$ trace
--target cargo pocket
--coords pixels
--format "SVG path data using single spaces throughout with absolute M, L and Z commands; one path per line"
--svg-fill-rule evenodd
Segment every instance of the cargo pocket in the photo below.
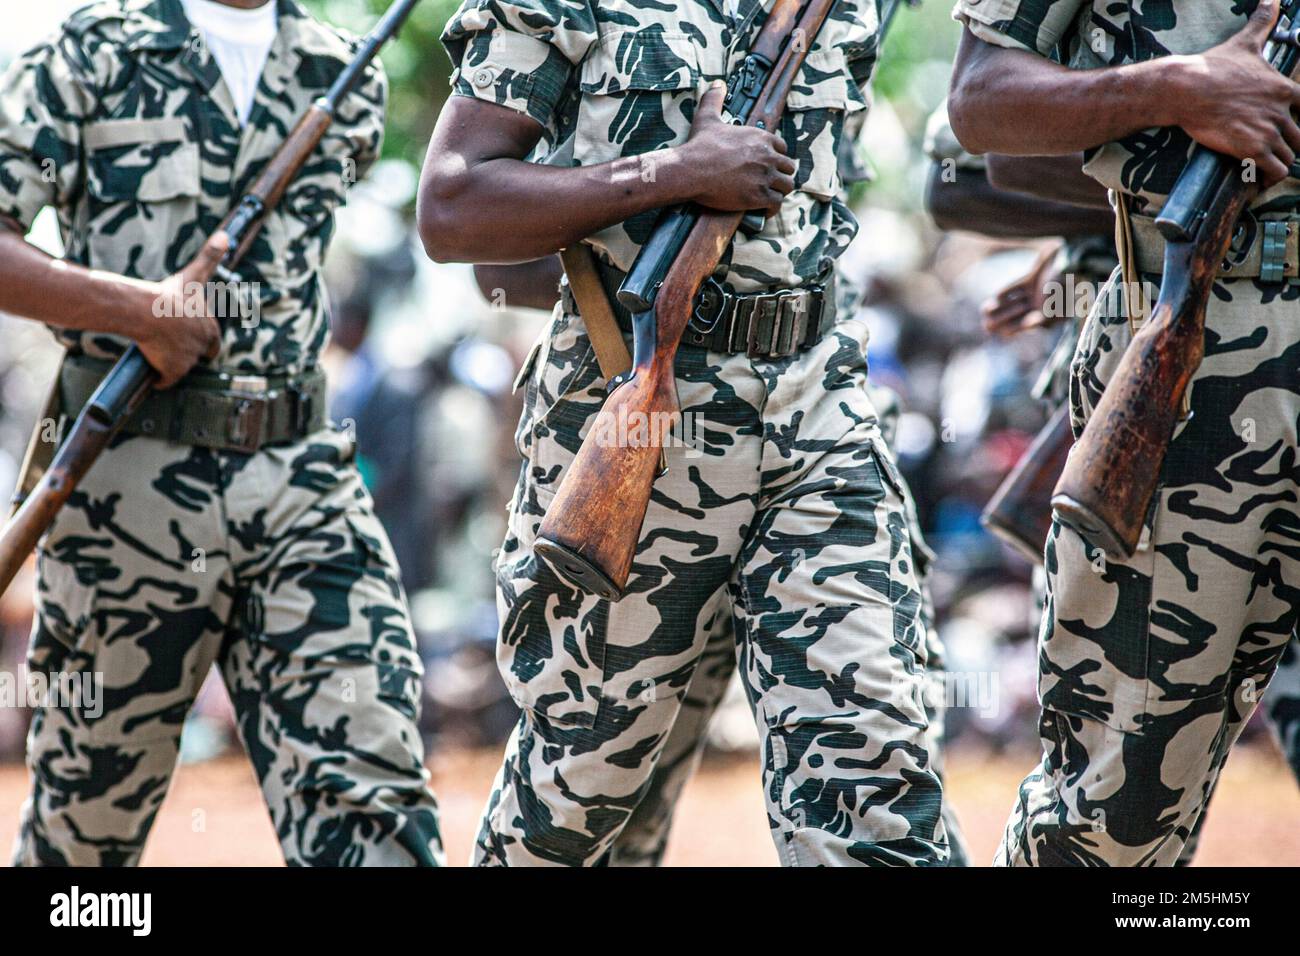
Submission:
M 924 666 L 927 661 L 926 633 L 922 613 L 918 560 L 922 560 L 915 550 L 908 510 L 905 481 L 878 433 L 871 441 L 871 455 L 881 482 L 883 499 L 877 510 L 887 516 L 876 534 L 887 534 L 890 539 L 891 582 L 897 582 L 899 574 L 910 578 L 908 593 L 895 596 L 899 606 L 895 617 L 894 640 L 911 652 L 919 665 Z
M 103 621 L 97 619 L 99 589 L 95 567 L 61 560 L 43 547 L 37 549 L 38 583 L 35 596 L 35 620 L 26 654 L 26 669 L 30 686 L 23 689 L 41 694 L 30 701 L 40 709 L 65 715 L 64 727 L 85 729 L 92 739 L 104 710 L 104 679 L 97 666 Z

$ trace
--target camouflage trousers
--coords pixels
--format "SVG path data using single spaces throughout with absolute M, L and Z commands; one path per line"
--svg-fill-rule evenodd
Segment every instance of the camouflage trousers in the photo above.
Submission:
M 525 365 L 526 399 L 517 439 L 524 460 L 497 566 L 502 674 L 522 711 L 484 815 L 474 861 L 483 864 L 590 864 L 600 862 L 646 793 L 721 614 L 732 615 L 739 670 L 763 740 L 763 787 L 774 840 L 783 863 L 944 864 L 948 856 L 939 779 L 929 750 L 923 696 L 925 633 L 900 480 L 883 442 L 865 386 L 864 325 L 846 320 L 810 352 L 774 362 L 682 349 L 676 372 L 689 446 L 668 449 L 669 471 L 655 486 L 627 597 L 615 605 L 575 592 L 532 553 L 535 532 L 586 426 L 600 410 L 605 384 L 579 318 L 560 307 L 542 346 Z
M 703 756 L 709 725 L 736 673 L 736 647 L 731 611 L 718 614 L 667 741 L 651 775 L 646 791 L 613 843 L 604 861 L 611 866 L 660 866 L 665 853 L 677 802 Z M 934 610 L 927 579 L 930 556 L 919 527 L 910 490 L 905 481 L 901 484 L 909 520 L 919 588 L 922 598 L 922 620 L 926 628 L 927 664 L 925 706 L 928 723 L 927 746 L 937 775 L 943 780 L 945 685 L 943 650 L 934 622 Z M 942 816 L 949 846 L 949 866 L 969 866 L 969 855 L 951 800 L 943 801 Z M 870 387 L 868 392 L 878 412 L 883 439 L 892 448 L 893 427 L 900 411 L 895 394 L 886 389 Z
M 1005 865 L 1172 865 L 1179 859 L 1202 814 L 1230 749 L 1263 695 L 1295 631 L 1300 585 L 1300 532 L 1294 464 L 1300 396 L 1300 334 L 1291 303 L 1300 289 L 1267 287 L 1247 279 L 1217 283 L 1207 313 L 1206 358 L 1192 381 L 1190 418 L 1181 424 L 1170 447 L 1142 545 L 1131 561 L 1112 560 L 1058 523 L 1045 546 L 1049 590 L 1039 639 L 1042 763 L 1022 784 L 996 862 Z M 1077 435 L 1090 415 L 1132 334 L 1116 276 L 1102 293 L 1086 325 L 1073 365 L 1071 413 Z
M 177 446 L 147 438 L 125 438 L 97 462 L 38 550 L 38 613 L 28 657 L 31 673 L 92 675 L 100 700 L 51 700 L 35 714 L 28 746 L 33 785 L 14 852 L 17 864 L 129 865 L 137 863 L 175 767 L 183 722 L 213 662 L 219 666 L 237 714 L 239 732 L 255 769 L 287 862 L 299 865 L 436 864 L 442 856 L 437 808 L 427 785 L 417 724 L 421 669 L 391 548 L 352 462 L 353 444 L 344 434 L 327 429 L 298 444 L 243 456 Z

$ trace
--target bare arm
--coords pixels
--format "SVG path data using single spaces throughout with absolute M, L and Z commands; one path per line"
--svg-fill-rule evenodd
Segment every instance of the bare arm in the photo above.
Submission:
M 1100 211 L 1106 213 L 1106 221 L 1110 221 L 1112 212 L 1106 188 L 1082 170 L 1084 160 L 1082 152 L 1061 156 L 1007 156 L 1000 154 L 990 154 L 986 157 L 988 180 L 996 189 L 1036 197 L 1042 200 Z
M 678 146 L 593 166 L 561 167 L 524 162 L 544 131 L 536 121 L 507 107 L 454 95 L 443 109 L 430 144 L 422 176 L 417 219 L 427 253 L 435 260 L 509 264 L 542 258 L 607 227 L 649 210 L 690 200 L 723 210 L 766 209 L 770 215 L 793 189 L 794 162 L 784 155 L 785 145 L 774 133 L 726 124 L 718 114 L 726 90 L 719 83 L 700 98 L 689 140 Z
M 1259 54 L 1276 14 L 1278 0 L 1261 0 L 1244 29 L 1225 42 L 1201 54 L 1164 57 L 1142 63 L 1076 71 L 1025 51 L 996 47 L 964 31 L 952 79 L 949 113 L 955 135 L 969 151 L 1025 155 L 1052 155 L 1092 148 L 1153 126 L 1180 126 L 1199 143 L 1237 158 L 1255 160 L 1265 185 L 1282 179 L 1300 147 L 1300 130 L 1290 110 L 1300 104 L 1300 86 L 1269 67 Z
M 925 195 L 926 208 L 938 227 L 946 231 L 965 230 L 996 238 L 1029 239 L 1058 236 L 1073 237 L 1107 232 L 1114 227 L 1109 207 L 1104 212 L 1061 202 L 1046 201 L 1037 197 L 1004 189 L 992 182 L 992 176 L 975 169 L 958 169 L 954 177 L 945 177 L 945 168 L 936 162 L 931 168 Z
M 163 387 L 174 383 L 201 358 L 215 356 L 221 340 L 216 323 L 207 316 L 186 316 L 186 309 L 158 307 L 167 300 L 184 302 L 186 275 L 185 271 L 162 282 L 146 282 L 83 267 L 52 258 L 26 241 L 18 223 L 0 216 L 0 310 L 60 328 L 117 335 L 136 341 L 159 374 Z M 197 266 L 207 256 L 222 257 L 225 245 L 209 244 L 196 262 Z
M 549 257 L 514 265 L 475 265 L 474 272 L 478 286 L 485 299 L 494 302 L 501 298 L 505 305 L 550 310 L 559 297 L 558 287 L 563 270 L 558 256 Z

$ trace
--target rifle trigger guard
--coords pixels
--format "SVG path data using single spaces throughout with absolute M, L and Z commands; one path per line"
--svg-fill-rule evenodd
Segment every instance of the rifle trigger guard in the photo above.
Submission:
M 1252 210 L 1247 209 L 1242 215 L 1236 227 L 1235 232 L 1222 266 L 1222 271 L 1228 273 L 1245 262 L 1255 241 L 1255 237 L 1258 227 L 1258 222 Z
M 725 303 L 725 292 L 715 278 L 710 276 L 702 285 L 696 299 L 689 324 L 690 328 L 701 335 L 709 335 L 714 331 L 723 315 Z

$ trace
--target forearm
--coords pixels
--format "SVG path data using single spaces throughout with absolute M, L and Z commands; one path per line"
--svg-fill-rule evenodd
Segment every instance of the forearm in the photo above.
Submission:
M 630 157 L 591 167 L 554 167 L 507 159 L 489 160 L 469 170 L 455 193 L 436 197 L 439 237 L 434 249 L 434 259 L 483 263 L 519 263 L 550 255 L 603 229 L 648 210 L 681 202 L 694 194 L 687 186 L 688 177 L 673 149 L 643 157 Z M 643 171 L 653 169 L 653 177 Z
M 493 303 L 514 307 L 524 307 L 548 310 L 554 305 L 559 296 L 558 286 L 563 271 L 559 259 L 553 255 L 545 258 L 516 265 L 477 265 L 474 270 L 477 283 L 484 298 Z
M 946 231 L 963 230 L 1001 239 L 1031 239 L 1061 236 L 1068 238 L 1109 232 L 1114 226 L 1109 213 L 1041 199 L 997 188 L 978 170 L 962 169 L 953 179 L 944 179 L 942 167 L 936 164 L 932 169 L 926 192 L 926 207 L 938 227 Z
M 156 292 L 154 285 L 105 272 L 92 270 L 53 258 L 25 241 L 16 223 L 0 218 L 0 311 L 66 329 L 113 334 L 135 339 L 143 331 L 139 327 L 139 315 L 149 315 Z
M 1106 188 L 1082 170 L 1083 156 L 1080 152 L 1063 156 L 1008 156 L 1001 154 L 988 154 L 986 160 L 989 182 L 998 189 L 1027 195 L 1053 202 L 1066 204 L 1104 212 L 1109 216 L 1111 209 Z
M 687 200 L 698 192 L 699 164 L 685 161 L 681 146 L 592 166 L 563 167 L 538 164 L 502 155 L 477 161 L 467 158 L 453 146 L 470 136 L 456 113 L 445 127 L 441 121 L 429 148 L 417 214 L 426 251 L 436 261 L 511 264 L 542 258 L 605 228 L 643 212 Z
M 1016 155 L 1046 155 L 1077 152 L 1119 139 L 1148 127 L 1177 125 L 1179 57 L 1167 57 L 1136 64 L 1075 71 L 1028 52 L 992 46 L 966 32 L 962 37 L 950 93 L 949 115 L 956 138 L 971 152 Z

